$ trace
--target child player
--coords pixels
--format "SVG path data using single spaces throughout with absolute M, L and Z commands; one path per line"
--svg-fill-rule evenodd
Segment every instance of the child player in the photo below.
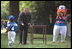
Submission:
M 14 42 L 16 34 L 17 29 L 17 25 L 18 26 L 14 20 L 16 18 L 12 15 L 10 15 L 9 18 L 9 22 L 7 24 L 7 29 L 6 27 L 8 34 L 8 44 L 9 48 L 12 48 L 12 46 Z

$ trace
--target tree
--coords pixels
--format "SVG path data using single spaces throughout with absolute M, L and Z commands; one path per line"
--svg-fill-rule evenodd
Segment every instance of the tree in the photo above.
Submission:
M 35 7 L 35 11 L 36 9 L 35 15 L 37 18 L 35 22 L 34 23 L 47 25 L 51 26 L 52 27 L 48 27 L 51 29 L 47 29 L 47 32 L 51 31 L 49 32 L 52 33 L 53 25 L 55 21 L 56 13 L 56 9 L 55 2 L 53 1 L 35 1 L 36 6 Z M 50 24 L 49 15 L 50 13 L 52 16 L 53 21 L 52 19 L 52 25 Z M 39 29 L 38 28 L 38 30 L 39 30 Z
M 16 19 L 14 20 L 16 21 L 18 17 L 19 13 L 19 1 L 10 1 L 10 15 L 14 15 Z
M 1 18 L 7 19 L 7 18 L 9 15 L 9 1 L 1 1 Z

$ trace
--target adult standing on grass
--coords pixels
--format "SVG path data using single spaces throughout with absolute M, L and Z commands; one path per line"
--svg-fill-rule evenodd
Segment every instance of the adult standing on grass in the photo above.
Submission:
M 30 25 L 31 19 L 31 15 L 28 8 L 24 8 L 22 12 L 20 12 L 18 19 L 19 28 L 20 32 L 20 42 L 18 43 L 22 44 L 26 44 L 27 42 L 27 36 L 28 26 Z

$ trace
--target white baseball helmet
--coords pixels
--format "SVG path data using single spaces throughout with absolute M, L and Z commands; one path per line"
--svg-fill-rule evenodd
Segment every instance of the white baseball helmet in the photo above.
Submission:
M 65 9 L 67 8 L 63 5 L 60 5 L 58 9 Z

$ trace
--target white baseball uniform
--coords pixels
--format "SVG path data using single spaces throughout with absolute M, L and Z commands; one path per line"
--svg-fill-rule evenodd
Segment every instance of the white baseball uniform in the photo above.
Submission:
M 18 25 L 14 22 L 9 22 L 8 21 L 7 26 L 10 30 L 8 32 L 8 44 L 10 47 L 10 44 L 14 43 L 15 37 L 16 35 L 15 30 L 16 30 Z

